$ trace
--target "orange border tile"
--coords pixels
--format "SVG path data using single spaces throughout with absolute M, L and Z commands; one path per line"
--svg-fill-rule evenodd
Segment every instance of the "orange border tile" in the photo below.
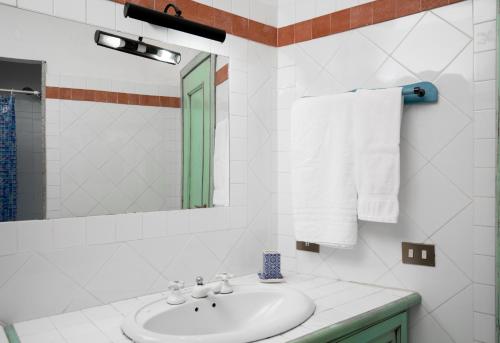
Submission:
M 350 10 L 348 9 L 347 9 L 335 12 L 330 15 L 331 23 L 331 33 L 333 34 L 342 32 L 347 31 L 350 29 Z
M 89 101 L 111 103 L 150 106 L 180 108 L 180 98 L 176 97 L 163 96 L 147 95 L 143 94 L 123 93 L 86 89 L 79 89 L 60 87 L 55 87 L 47 86 L 45 92 L 46 99 L 53 99 L 83 101 Z M 222 68 L 223 70 L 227 65 Z
M 319 38 L 325 36 L 327 36 L 331 34 L 331 24 L 330 15 L 328 14 L 313 19 L 312 22 L 312 39 Z
M 373 24 L 373 2 L 372 2 L 361 5 L 350 8 L 350 29 L 353 29 Z
M 215 80 L 215 84 L 216 86 L 228 80 L 229 76 L 229 64 L 226 64 L 218 70 L 216 71 Z
M 295 24 L 294 27 L 294 43 L 298 43 L 310 40 L 312 39 L 312 26 L 313 20 L 308 20 Z
M 278 28 L 268 25 L 190 0 L 113 0 L 118 3 L 123 4 L 127 1 L 162 12 L 166 5 L 171 2 L 175 4 L 182 10 L 183 16 L 187 19 L 213 26 L 224 30 L 229 34 L 271 46 L 280 47 L 321 37 L 361 27 L 394 19 L 427 10 L 459 2 L 464 0 L 377 0 L 364 4 L 300 22 L 284 27 Z

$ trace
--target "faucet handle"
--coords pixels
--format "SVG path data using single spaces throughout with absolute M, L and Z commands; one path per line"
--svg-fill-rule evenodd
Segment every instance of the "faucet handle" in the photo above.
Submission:
M 204 280 L 202 276 L 197 276 L 196 279 L 196 285 L 200 286 L 204 285 Z
M 168 289 L 171 290 L 176 291 L 181 289 L 184 288 L 184 283 L 185 282 L 176 280 L 177 281 L 171 281 L 169 284 Z
M 216 279 L 222 281 L 227 281 L 232 278 L 234 277 L 234 275 L 229 273 L 220 273 L 216 275 Z
M 184 288 L 184 282 L 182 281 L 171 281 L 169 284 L 168 289 L 171 291 L 166 300 L 168 304 L 173 305 L 178 305 L 183 303 L 187 301 L 186 300 L 182 293 L 180 291 L 181 288 Z
M 229 294 L 233 292 L 233 287 L 230 285 L 229 280 L 230 279 L 235 276 L 229 273 L 221 273 L 216 275 L 216 278 L 221 281 L 220 284 L 220 294 Z

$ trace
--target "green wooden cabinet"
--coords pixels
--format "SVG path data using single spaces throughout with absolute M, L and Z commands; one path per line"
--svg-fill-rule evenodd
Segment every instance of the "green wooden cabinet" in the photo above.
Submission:
M 347 337 L 333 340 L 332 343 L 403 343 L 407 343 L 408 340 L 407 335 L 407 313 L 405 312 L 394 317 L 362 330 Z
M 291 341 L 294 343 L 408 343 L 408 310 L 413 307 L 421 303 L 421 296 L 417 293 L 413 293 L 402 299 L 380 307 L 346 320 L 321 329 Z

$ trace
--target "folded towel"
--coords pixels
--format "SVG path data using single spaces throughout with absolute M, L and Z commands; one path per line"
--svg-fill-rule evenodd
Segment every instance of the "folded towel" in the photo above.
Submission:
M 367 90 L 357 90 L 353 108 L 354 116 L 355 168 L 355 179 L 358 195 L 357 211 L 359 219 L 369 221 L 392 223 L 396 223 L 399 215 L 399 208 L 398 195 L 400 183 L 400 134 L 402 110 L 402 89 L 398 87 L 389 89 Z
M 345 93 L 341 94 L 301 99 L 296 101 L 292 109 L 291 140 L 291 171 L 293 223 L 297 240 L 341 248 L 350 248 L 357 243 L 357 213 L 356 209 L 357 199 L 356 187 L 354 183 L 353 124 L 353 106 L 356 93 Z

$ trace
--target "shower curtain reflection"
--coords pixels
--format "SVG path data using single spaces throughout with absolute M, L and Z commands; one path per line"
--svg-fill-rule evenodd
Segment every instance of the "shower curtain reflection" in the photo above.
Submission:
M 0 96 L 0 222 L 15 220 L 17 215 L 17 177 L 16 134 L 15 105 L 15 98 L 12 96 Z

